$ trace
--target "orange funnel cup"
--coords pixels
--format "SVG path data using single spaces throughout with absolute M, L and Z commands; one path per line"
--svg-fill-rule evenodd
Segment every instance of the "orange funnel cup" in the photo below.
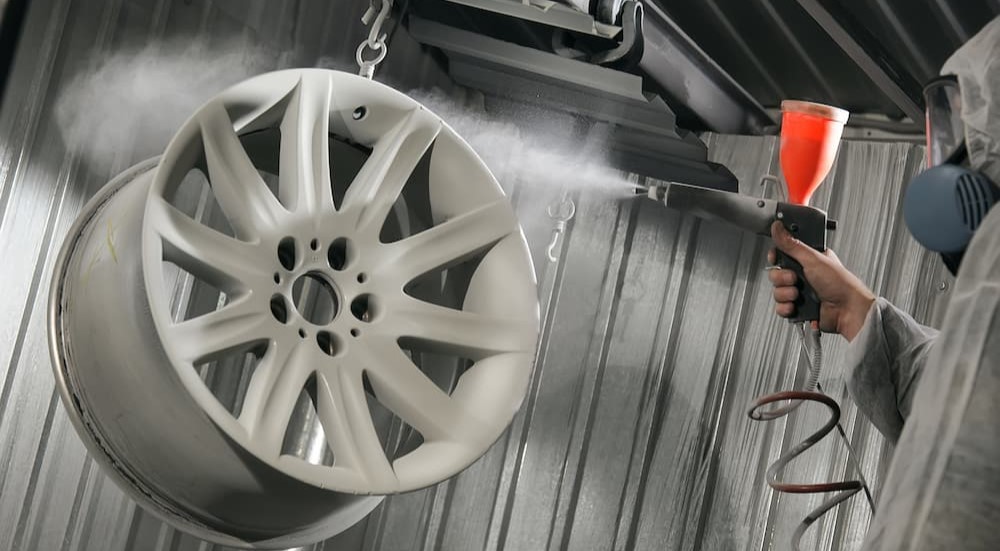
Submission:
M 812 195 L 829 172 L 836 156 L 844 125 L 848 121 L 849 113 L 842 109 L 826 105 L 801 101 L 786 100 L 781 103 L 782 115 L 780 146 L 780 163 L 787 186 L 789 202 L 804 205 L 808 203 Z

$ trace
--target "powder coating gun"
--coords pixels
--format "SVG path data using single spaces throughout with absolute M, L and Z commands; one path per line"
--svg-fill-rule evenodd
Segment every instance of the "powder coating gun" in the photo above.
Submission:
M 789 202 L 780 202 L 674 183 L 656 184 L 648 187 L 647 196 L 668 206 L 707 219 L 725 222 L 761 235 L 770 236 L 770 225 L 779 219 L 793 236 L 818 251 L 826 251 L 826 231 L 836 229 L 836 221 L 828 219 L 825 211 L 806 205 L 813 193 L 827 175 L 835 159 L 843 129 L 849 115 L 848 111 L 825 105 L 800 101 L 783 101 L 782 106 L 782 122 L 780 144 L 780 163 L 786 180 Z M 778 249 L 776 266 L 796 272 L 799 291 L 793 322 L 819 322 L 820 305 L 815 292 L 805 279 L 801 265 Z
M 793 236 L 820 252 L 826 251 L 826 232 L 837 228 L 836 221 L 829 219 L 823 210 L 805 205 L 782 202 L 676 183 L 661 183 L 648 186 L 647 197 L 662 203 L 668 207 L 709 220 L 723 222 L 757 234 L 770 237 L 772 222 L 779 219 Z M 793 322 L 818 321 L 820 303 L 814 291 L 805 279 L 802 267 L 799 263 L 779 250 L 777 254 L 777 267 L 793 270 L 797 275 L 797 284 L 799 291 Z M 636 193 L 644 193 L 641 188 Z

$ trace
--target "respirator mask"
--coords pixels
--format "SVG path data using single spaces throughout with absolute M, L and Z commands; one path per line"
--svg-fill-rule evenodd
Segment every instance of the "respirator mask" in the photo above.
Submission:
M 953 75 L 946 75 L 931 81 L 924 89 L 926 111 L 927 169 L 913 179 L 906 190 L 903 206 L 904 219 L 911 234 L 926 249 L 939 253 L 950 272 L 956 274 L 969 243 L 990 210 L 1000 199 L 1000 186 L 980 171 L 973 169 L 966 139 L 966 129 L 962 114 L 962 98 L 959 79 Z

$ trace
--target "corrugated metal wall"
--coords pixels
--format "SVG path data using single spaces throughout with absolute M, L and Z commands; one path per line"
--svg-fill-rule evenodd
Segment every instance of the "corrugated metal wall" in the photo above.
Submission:
M 771 314 L 769 287 L 762 271 L 767 241 L 662 209 L 649 201 L 582 196 L 556 264 L 544 259 L 550 227 L 537 213 L 554 194 L 512 184 L 514 200 L 525 221 L 537 266 L 544 317 L 543 339 L 530 395 L 508 434 L 480 461 L 455 479 L 431 489 L 390 498 L 368 520 L 316 550 L 480 550 L 782 549 L 813 498 L 774 496 L 762 479 L 766 464 L 823 418 L 818 407 L 768 425 L 751 425 L 744 410 L 755 395 L 794 386 L 804 373 L 793 367 L 798 349 L 790 328 Z M 360 1 L 34 0 L 0 119 L 0 282 L 0 549 L 124 551 L 212 549 L 177 532 L 136 508 L 89 460 L 54 392 L 45 336 L 45 301 L 55 253 L 81 204 L 112 176 L 146 154 L 133 145 L 102 161 L 87 160 L 63 143 L 52 113 L 59 93 L 98 56 L 106 56 L 136 42 L 187 35 L 214 41 L 236 37 L 249 47 L 264 45 L 285 53 L 273 65 L 303 65 L 329 56 L 347 66 L 361 35 L 355 22 L 365 3 Z M 919 167 L 923 150 L 915 145 L 845 142 L 829 183 L 818 192 L 817 202 L 842 223 L 832 242 L 844 262 L 881 293 L 926 320 L 939 319 L 948 281 L 934 259 L 918 250 L 902 226 L 897 204 L 902 185 Z M 757 194 L 760 175 L 777 170 L 776 139 L 708 135 L 712 156 L 739 176 L 743 193 Z M 858 497 L 822 521 L 808 549 L 856 549 L 869 519 L 866 506 Z M 385 74 L 401 88 L 449 85 L 431 60 L 399 33 Z M 876 490 L 888 451 L 870 425 L 845 404 L 845 427 Z M 842 443 L 830 438 L 787 475 L 802 479 L 841 477 L 850 472 Z M 841 344 L 828 337 L 824 388 L 845 402 Z

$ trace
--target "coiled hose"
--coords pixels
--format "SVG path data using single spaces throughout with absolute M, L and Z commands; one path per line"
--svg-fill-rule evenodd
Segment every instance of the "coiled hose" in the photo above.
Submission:
M 808 514 L 797 527 L 792 538 L 792 550 L 799 551 L 801 539 L 808 528 L 826 512 L 863 490 L 873 511 L 874 503 L 860 467 L 854 460 L 853 451 L 840 424 L 840 407 L 834 399 L 823 393 L 818 381 L 822 363 L 822 350 L 818 325 L 814 322 L 807 332 L 803 323 L 796 323 L 801 343 L 809 359 L 809 374 L 804 390 L 779 392 L 760 397 L 752 405 L 748 413 L 753 421 L 771 421 L 782 417 L 793 411 L 806 401 L 818 402 L 828 407 L 831 415 L 825 424 L 786 452 L 770 465 L 766 473 L 768 485 L 776 491 L 784 493 L 805 494 L 838 492 Z M 806 484 L 798 483 L 778 482 L 778 475 L 788 464 L 824 438 L 836 427 L 848 448 L 849 456 L 858 474 L 859 480 Z M 762 409 L 768 404 L 790 401 L 788 405 L 766 410 Z

